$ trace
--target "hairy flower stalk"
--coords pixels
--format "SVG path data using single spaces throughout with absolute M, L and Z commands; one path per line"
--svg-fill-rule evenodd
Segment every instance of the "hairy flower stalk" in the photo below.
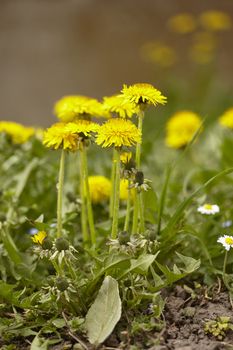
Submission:
M 120 197 L 120 154 L 119 150 L 116 150 L 115 155 L 115 178 L 114 189 L 113 208 L 113 212 L 112 231 L 111 236 L 112 240 L 117 238 L 118 230 L 119 207 Z
M 128 194 L 127 201 L 126 214 L 124 226 L 124 231 L 128 231 L 129 229 L 130 218 L 131 206 L 131 188 L 130 190 L 131 181 L 132 180 L 128 179 Z
M 95 231 L 93 214 L 91 200 L 89 187 L 88 176 L 87 156 L 86 151 L 86 147 L 87 146 L 83 145 L 83 149 L 81 151 L 82 162 L 83 168 L 83 178 L 82 180 L 84 184 L 84 194 L 86 205 L 88 222 L 89 226 L 91 239 L 91 243 L 94 244 L 96 243 L 96 238 Z
M 115 182 L 116 166 L 116 154 L 117 152 L 114 147 L 113 152 L 112 160 L 111 177 L 111 185 L 112 183 L 111 191 L 110 202 L 109 217 L 112 218 L 113 216 L 114 205 L 115 189 L 115 185 L 114 187 Z
M 138 232 L 138 218 L 140 212 L 140 228 L 144 227 L 144 217 L 143 202 L 142 204 L 143 199 L 141 195 L 140 196 L 137 190 L 136 192 L 136 196 L 134 204 L 133 219 L 132 233 L 134 234 Z M 137 169 L 140 169 L 141 163 L 141 143 L 137 143 L 136 148 L 136 155 L 135 160 Z M 142 134 L 143 121 L 144 115 L 144 111 L 140 109 L 138 113 L 138 128 Z M 139 207 L 140 205 L 140 209 L 139 211 Z
M 85 194 L 85 184 L 83 180 L 85 176 L 84 174 L 84 170 L 83 157 L 82 152 L 80 152 L 80 187 L 81 205 L 81 225 L 83 240 L 84 243 L 88 241 L 89 236 L 88 236 L 87 217 L 86 209 Z
M 63 148 L 61 151 L 60 165 L 59 172 L 59 177 L 57 187 L 57 238 L 61 237 L 62 235 L 62 201 L 64 182 L 64 174 L 65 156 L 65 151 Z

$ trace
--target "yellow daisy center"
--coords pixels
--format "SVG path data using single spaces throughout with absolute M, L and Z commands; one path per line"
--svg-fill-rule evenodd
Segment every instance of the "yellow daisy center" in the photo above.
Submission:
M 204 209 L 210 210 L 214 207 L 210 204 L 205 204 L 204 207 Z
M 229 237 L 226 237 L 225 239 L 225 243 L 229 245 L 233 245 L 233 238 Z

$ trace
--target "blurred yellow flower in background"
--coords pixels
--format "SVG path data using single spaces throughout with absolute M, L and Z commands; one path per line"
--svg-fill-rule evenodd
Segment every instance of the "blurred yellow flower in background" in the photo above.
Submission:
M 123 95 L 118 94 L 113 96 L 108 97 L 104 97 L 103 102 L 103 106 L 104 110 L 108 113 L 113 113 L 122 118 L 130 118 L 135 114 L 136 114 L 138 110 L 136 105 L 128 101 L 126 101 Z
M 196 29 L 197 25 L 196 21 L 193 15 L 192 15 L 188 13 L 180 13 L 170 18 L 167 23 L 169 28 L 173 31 L 180 34 L 185 34 L 193 32 Z
M 193 138 L 196 132 L 200 129 L 202 122 L 200 118 L 195 112 L 189 111 L 183 110 L 185 111 L 180 111 L 174 114 L 168 121 L 166 127 L 166 136 L 165 141 L 167 146 L 178 149 L 186 146 Z
M 233 107 L 228 109 L 220 116 L 219 121 L 219 123 L 223 126 L 228 128 L 233 129 Z
M 205 64 L 211 62 L 215 56 L 216 50 L 215 50 L 217 46 L 216 39 L 211 33 L 207 32 L 199 32 L 194 35 L 193 40 L 194 41 L 192 47 L 191 45 L 190 54 L 190 58 L 197 63 L 201 64 Z
M 0 132 L 6 133 L 10 137 L 11 141 L 15 144 L 22 144 L 28 141 L 28 140 L 31 136 L 35 134 L 35 129 L 31 127 L 26 127 L 20 124 L 13 122 L 4 121 L 0 121 Z
M 96 204 L 99 203 L 103 202 L 110 198 L 111 190 L 111 183 L 109 179 L 104 176 L 98 175 L 94 176 L 89 176 L 88 179 L 91 201 Z
M 137 143 L 141 143 L 141 133 L 139 129 L 129 120 L 118 118 L 112 118 L 99 127 L 96 140 L 97 144 L 103 147 L 112 147 L 110 146 L 119 147 L 125 146 L 130 147 Z
M 175 51 L 172 47 L 162 43 L 158 42 L 149 42 L 142 46 L 141 51 L 142 56 L 144 60 L 157 64 L 162 67 L 171 67 L 177 60 L 177 56 Z
M 125 98 L 127 100 L 138 105 L 143 104 L 148 105 L 152 105 L 156 106 L 156 105 L 160 104 L 164 105 L 166 102 L 166 97 L 162 95 L 160 91 L 156 89 L 153 85 L 146 83 L 137 83 L 129 86 L 125 85 L 124 84 L 122 91 L 121 91 Z
M 221 11 L 211 10 L 209 11 L 203 12 L 200 16 L 200 21 L 202 25 L 206 30 L 215 31 L 222 31 L 230 29 L 232 25 L 232 22 L 230 16 L 226 13 Z
M 123 202 L 124 201 L 128 199 L 128 186 L 129 188 L 128 180 L 124 179 L 121 179 L 120 182 L 120 198 Z
M 81 119 L 90 118 L 91 116 L 100 117 L 105 117 L 107 112 L 104 112 L 102 104 L 94 98 L 90 98 L 86 96 L 76 95 L 71 96 L 65 96 L 56 102 L 54 108 L 54 112 L 58 119 L 59 119 L 63 122 L 69 122 L 74 121 L 77 119 Z

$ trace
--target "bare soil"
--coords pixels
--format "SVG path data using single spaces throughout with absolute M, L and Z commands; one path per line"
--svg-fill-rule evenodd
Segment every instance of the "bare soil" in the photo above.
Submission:
M 204 329 L 207 322 L 216 320 L 219 317 L 230 317 L 229 323 L 233 323 L 233 311 L 230 298 L 228 292 L 222 291 L 217 287 L 210 291 L 202 288 L 199 293 L 192 294 L 180 286 L 176 286 L 174 289 L 162 291 L 163 296 L 166 300 L 166 305 L 163 314 L 163 319 L 164 325 L 159 331 L 147 332 L 133 337 L 128 335 L 124 327 L 121 323 L 117 326 L 115 331 L 98 350 L 141 350 L 145 349 L 152 350 L 220 350 L 224 349 L 229 350 L 233 350 L 233 331 L 229 329 L 225 331 L 221 340 L 210 333 L 206 333 Z M 50 347 L 51 350 L 74 349 L 84 349 L 71 337 L 64 335 L 64 342 Z M 30 349 L 29 341 L 21 338 L 11 342 L 12 349 Z M 125 333 L 125 337 L 128 341 L 122 341 L 122 334 Z M 0 349 L 5 344 L 0 341 Z M 93 350 L 93 347 L 87 346 L 89 350 Z

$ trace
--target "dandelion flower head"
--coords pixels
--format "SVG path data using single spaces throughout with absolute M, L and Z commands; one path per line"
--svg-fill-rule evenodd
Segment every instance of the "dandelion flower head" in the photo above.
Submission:
M 178 149 L 183 147 L 187 145 L 191 141 L 195 134 L 201 126 L 202 123 L 200 117 L 192 111 L 181 111 L 174 114 L 168 121 L 166 127 L 166 137 L 165 142 L 169 147 Z
M 230 29 L 232 25 L 231 19 L 227 13 L 221 11 L 211 10 L 209 11 L 203 12 L 200 17 L 200 21 L 203 26 L 206 30 L 215 31 L 222 31 Z
M 229 108 L 231 109 L 226 110 L 223 114 L 219 119 L 219 123 L 223 126 L 228 128 L 233 129 L 233 108 Z
M 227 251 L 231 250 L 229 249 L 233 247 L 233 236 L 224 235 L 224 236 L 219 237 L 217 241 L 217 242 L 222 244 Z
M 218 205 L 214 204 L 214 205 L 206 203 L 207 204 L 201 205 L 203 206 L 198 207 L 197 211 L 201 213 L 201 214 L 208 215 L 213 215 L 217 213 L 219 213 L 220 209 Z
M 72 96 L 65 96 L 55 103 L 54 110 L 55 115 L 63 122 L 71 122 L 77 119 L 84 119 L 92 116 L 101 117 L 106 115 L 106 112 L 104 112 L 103 107 L 101 103 L 95 99 L 80 95 L 76 95 Z
M 116 114 L 117 117 L 126 118 L 130 118 L 139 111 L 136 105 L 125 99 L 123 95 L 119 94 L 120 95 L 116 95 L 108 97 L 104 97 L 103 102 L 103 106 L 104 110 L 108 113 L 112 113 Z
M 82 148 L 82 136 L 90 136 L 90 132 L 96 132 L 99 126 L 95 123 L 85 120 L 80 120 L 76 122 L 64 123 L 57 123 L 53 125 L 44 132 L 43 144 L 47 147 L 55 149 L 63 148 L 64 150 L 75 151 Z
M 197 26 L 195 18 L 190 14 L 188 13 L 181 13 L 174 16 L 169 19 L 168 24 L 169 28 L 173 31 L 180 34 L 184 34 L 193 32 L 196 28 Z
M 130 147 L 137 143 L 141 143 L 141 132 L 131 121 L 119 118 L 112 118 L 99 127 L 96 139 L 96 143 L 104 147 L 109 147 L 114 146 L 119 148 L 123 146 Z
M 34 135 L 35 131 L 35 129 L 31 127 L 26 127 L 20 124 L 13 122 L 4 121 L 0 121 L 0 132 L 6 133 L 14 144 L 22 144 L 28 141 L 31 136 Z
M 162 95 L 160 91 L 156 89 L 153 85 L 146 83 L 136 83 L 138 84 L 130 85 L 131 86 L 124 85 L 122 91 L 121 91 L 126 100 L 137 105 L 153 105 L 155 106 L 159 104 L 165 105 L 167 98 Z
M 47 236 L 46 232 L 44 231 L 38 231 L 38 232 L 31 237 L 31 238 L 34 243 L 42 245 L 44 240 Z
M 96 204 L 99 203 L 106 201 L 108 199 L 109 199 L 111 192 L 111 183 L 109 179 L 104 176 L 98 175 L 96 176 L 89 176 L 88 179 L 90 194 L 90 195 L 92 202 Z

